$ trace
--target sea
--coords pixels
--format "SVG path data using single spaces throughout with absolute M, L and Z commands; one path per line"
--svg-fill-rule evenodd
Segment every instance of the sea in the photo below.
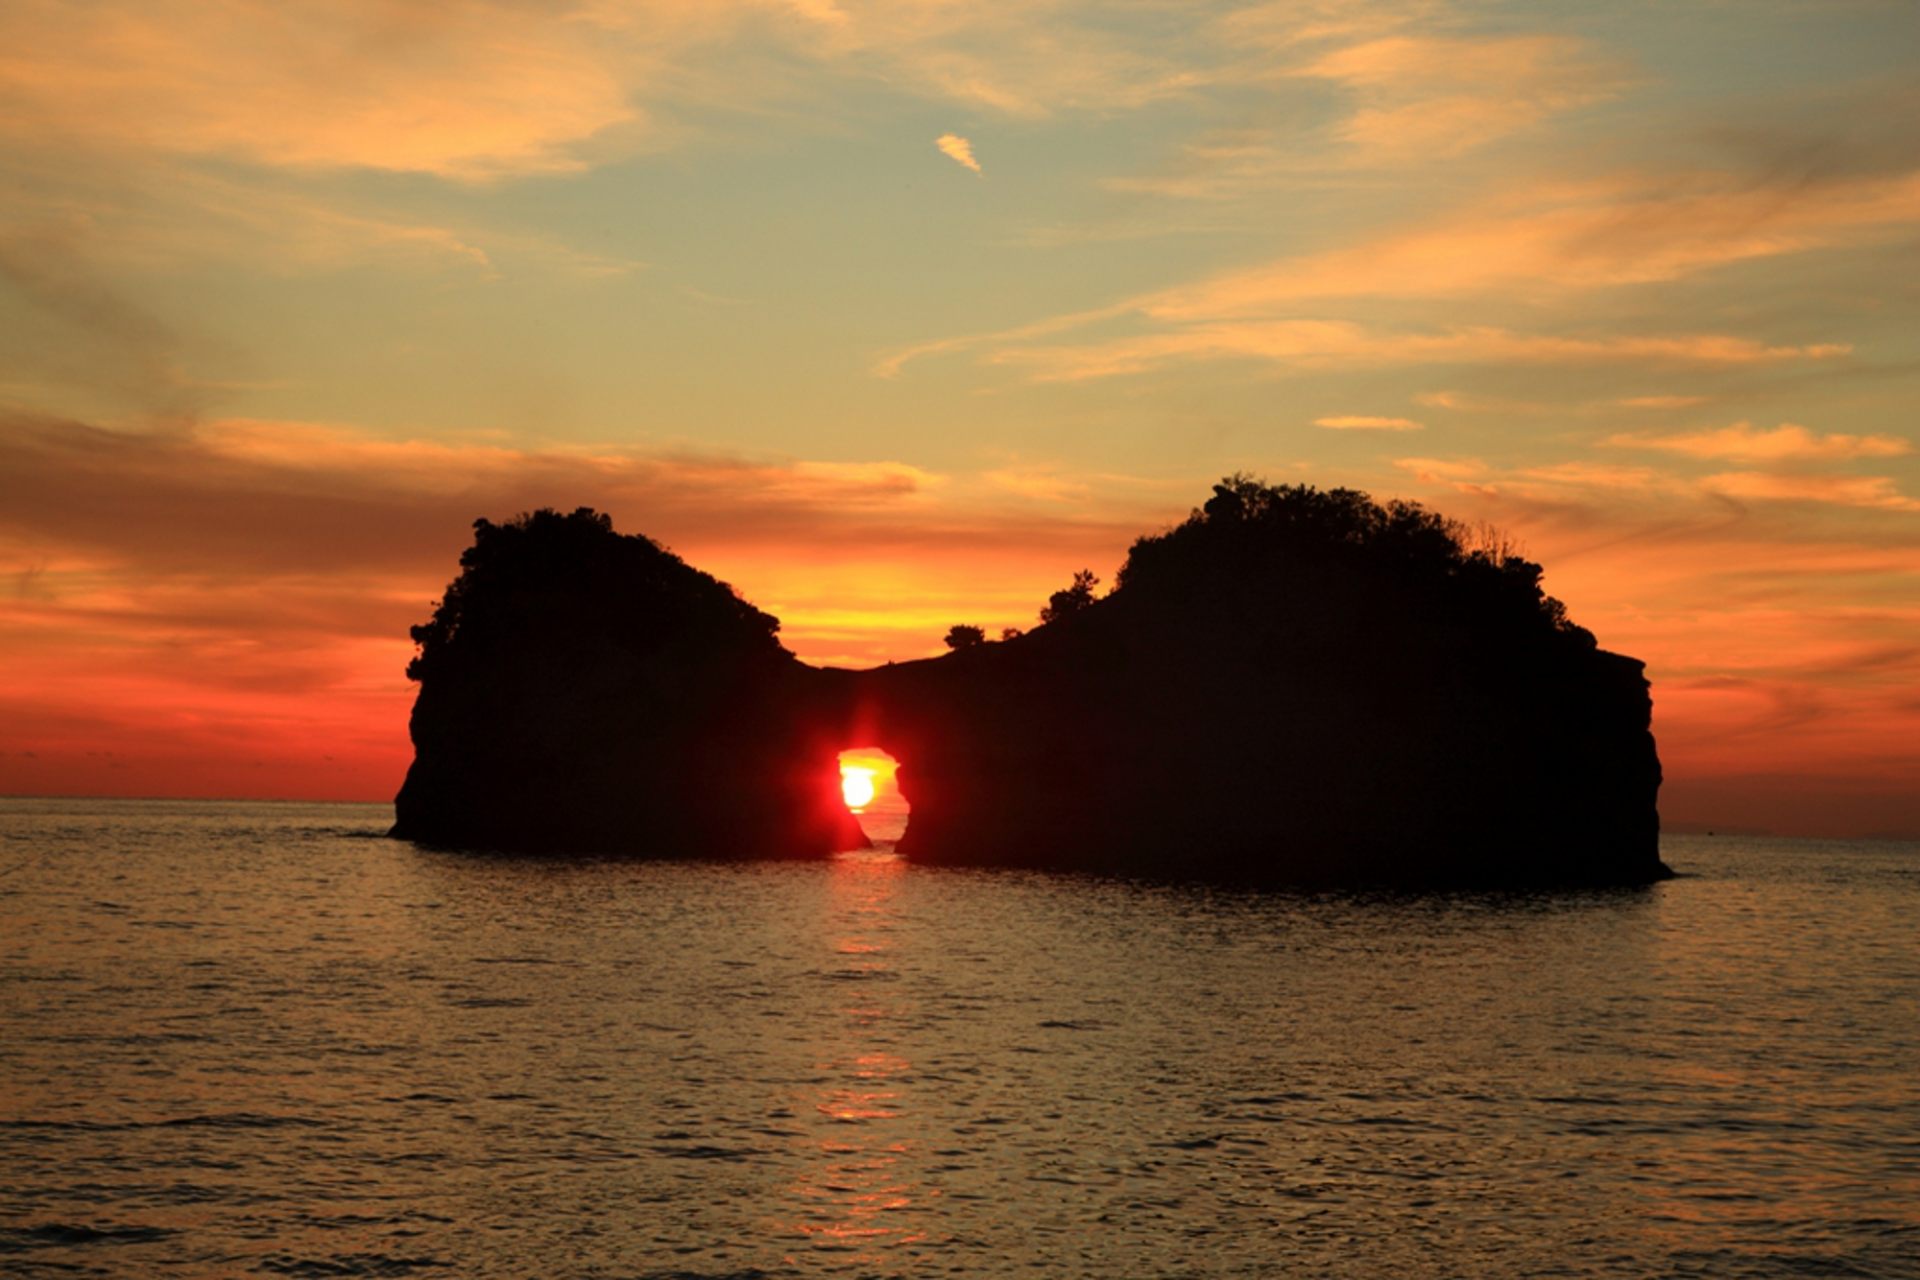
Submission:
M 449 852 L 388 840 L 386 806 L 60 800 L 0 800 L 0 1276 L 615 1277 L 637 1280 L 836 1276 L 1233 1277 L 1920 1277 L 1920 844 L 1670 836 L 1663 853 L 1680 878 L 1632 891 L 1405 895 L 1268 892 L 1075 875 L 911 866 L 880 845 L 822 862 L 554 860 Z

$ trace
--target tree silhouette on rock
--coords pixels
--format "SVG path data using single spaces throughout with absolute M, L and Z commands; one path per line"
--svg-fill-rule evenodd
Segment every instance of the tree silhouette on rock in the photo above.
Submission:
M 975 647 L 985 643 L 985 630 L 979 626 L 963 624 L 957 624 L 951 627 L 944 638 L 945 645 L 951 650 L 958 651 Z
M 421 686 L 410 724 L 417 755 L 396 804 L 398 832 L 432 840 L 523 848 L 644 848 L 650 851 L 743 853 L 842 847 L 859 839 L 837 801 L 837 773 L 823 766 L 802 770 L 806 669 L 777 640 L 779 621 L 648 538 L 616 534 L 609 516 L 581 507 L 569 514 L 543 508 L 502 523 L 478 520 L 459 572 L 427 622 L 411 630 L 419 650 L 407 672 Z
M 1065 589 L 1052 593 L 1046 606 L 1040 612 L 1039 617 L 1041 624 L 1048 624 L 1081 612 L 1095 602 L 1094 590 L 1100 579 L 1088 568 L 1076 573 L 1071 584 Z

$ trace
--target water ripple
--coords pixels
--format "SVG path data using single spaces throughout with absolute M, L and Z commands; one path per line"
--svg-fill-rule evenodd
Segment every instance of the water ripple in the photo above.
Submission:
M 1697 874 L 1644 892 L 1560 896 L 1268 894 L 1035 874 L 912 869 L 882 850 L 825 864 L 722 865 L 474 859 L 375 840 L 379 811 L 326 807 L 3 801 L 0 838 L 32 859 L 0 900 L 0 1274 L 16 1275 L 563 1276 L 704 1280 L 840 1275 L 1251 1276 L 1915 1276 L 1920 1255 L 1920 852 L 1908 846 L 1679 841 L 1666 856 Z

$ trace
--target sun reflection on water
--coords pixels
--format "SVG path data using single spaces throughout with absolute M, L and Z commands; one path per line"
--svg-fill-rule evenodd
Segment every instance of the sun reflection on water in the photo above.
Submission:
M 915 1180 L 917 1142 L 912 1133 L 912 1063 L 898 1052 L 894 1029 L 907 1011 L 887 988 L 898 975 L 892 956 L 894 928 L 899 916 L 896 896 L 907 866 L 891 851 L 858 851 L 840 855 L 833 864 L 828 914 L 822 934 L 828 979 L 844 985 L 846 999 L 838 1010 L 844 1032 L 817 1065 L 822 1083 L 811 1101 L 816 1118 L 810 1164 L 790 1189 L 804 1216 L 778 1229 L 805 1241 L 809 1250 L 848 1254 L 847 1261 L 864 1266 L 903 1262 L 899 1250 L 928 1238 L 918 1210 L 938 1193 Z

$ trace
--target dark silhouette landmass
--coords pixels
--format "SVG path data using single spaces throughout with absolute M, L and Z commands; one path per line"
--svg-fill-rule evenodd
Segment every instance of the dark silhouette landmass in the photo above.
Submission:
M 1178 527 L 1137 541 L 1107 596 L 1087 570 L 1049 600 L 1040 625 L 987 643 L 971 626 L 946 656 L 861 671 L 810 668 L 778 645 L 776 621 L 646 538 L 616 535 L 605 515 L 541 511 L 499 526 L 485 521 L 431 623 L 416 629 L 415 761 L 397 800 L 396 835 L 429 842 L 522 849 L 734 856 L 819 856 L 865 842 L 838 796 L 837 751 L 879 745 L 900 761 L 898 784 L 913 810 L 899 850 L 912 860 L 1311 885 L 1528 886 L 1642 884 L 1669 874 L 1658 857 L 1657 763 L 1643 663 L 1601 650 L 1540 587 L 1540 566 L 1417 505 L 1233 476 Z
M 475 539 L 432 619 L 411 632 L 420 649 L 407 674 L 421 685 L 409 725 L 416 755 L 396 803 L 395 835 L 472 847 L 550 851 L 597 850 L 739 856 L 814 856 L 865 840 L 841 799 L 831 709 L 817 703 L 817 675 L 777 642 L 778 621 L 645 537 L 617 535 L 609 517 L 584 508 L 565 515 L 545 509 L 503 524 L 475 521 Z

